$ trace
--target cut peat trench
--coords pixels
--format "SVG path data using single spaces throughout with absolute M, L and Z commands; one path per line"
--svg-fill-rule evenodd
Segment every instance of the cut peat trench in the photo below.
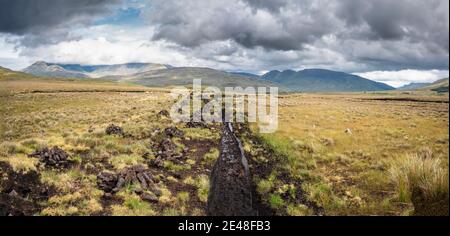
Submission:
M 254 175 L 266 178 L 271 173 L 275 163 L 267 163 L 262 165 L 255 163 L 251 156 L 246 157 L 241 141 L 238 137 L 244 137 L 241 135 L 248 135 L 253 137 L 248 129 L 238 127 L 236 131 L 230 123 L 225 123 L 222 128 L 222 136 L 220 142 L 220 154 L 212 170 L 210 178 L 210 190 L 207 205 L 207 214 L 210 216 L 261 216 L 286 215 L 285 211 L 276 211 L 263 202 L 263 196 L 256 191 L 256 185 L 253 181 Z M 299 186 L 295 192 L 295 196 L 292 200 L 296 204 L 300 204 L 308 207 L 313 215 L 324 215 L 323 209 L 307 199 L 306 194 Z M 286 184 L 293 184 L 297 186 L 301 184 L 284 173 L 280 173 L 279 180 Z M 249 168 L 248 160 L 252 162 L 252 168 Z M 268 153 L 273 152 L 268 149 Z M 256 138 L 253 142 L 257 143 Z M 276 161 L 275 157 L 272 161 Z M 255 173 L 251 173 L 252 169 Z
M 211 216 L 254 216 L 258 215 L 257 210 L 253 208 L 252 188 L 248 162 L 245 156 L 240 140 L 234 135 L 231 123 L 224 123 L 222 130 L 222 136 L 220 142 L 220 155 L 213 168 L 210 179 L 211 184 L 207 207 L 207 214 Z
M 409 102 L 428 103 L 447 103 L 448 105 L 449 101 L 447 100 L 438 100 L 440 99 L 434 100 L 429 99 L 411 98 L 370 98 L 366 99 L 360 99 L 363 101 L 383 101 L 402 102 Z
M 149 91 L 139 90 L 53 90 L 49 91 L 43 90 L 31 90 L 33 91 L 21 92 L 21 94 L 30 94 L 28 93 L 35 94 L 46 94 L 65 93 L 145 93 Z

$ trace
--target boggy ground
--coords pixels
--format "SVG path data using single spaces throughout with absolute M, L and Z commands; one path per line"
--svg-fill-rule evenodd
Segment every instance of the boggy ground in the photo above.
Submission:
M 212 168 L 219 154 L 221 124 L 212 125 L 192 124 L 174 124 L 166 112 L 173 102 L 166 90 L 155 90 L 138 87 L 107 87 L 103 92 L 98 85 L 95 91 L 90 90 L 84 83 L 77 92 L 77 85 L 54 84 L 39 84 L 39 93 L 20 83 L 1 95 L 6 106 L 2 106 L 2 126 L 0 150 L 0 168 L 4 176 L 1 181 L 2 215 L 205 215 L 210 184 L 209 179 Z M 285 177 L 279 184 L 285 191 L 271 204 L 267 203 L 267 196 L 257 191 L 258 186 L 253 184 L 253 203 L 259 215 L 293 215 L 298 207 L 306 214 L 321 214 L 320 209 L 308 200 L 300 187 L 300 183 L 283 173 Z M 254 148 L 255 152 L 247 152 L 254 180 L 265 178 L 278 166 L 273 153 L 260 146 Z M 257 140 L 247 127 L 241 128 L 237 126 L 239 134 L 253 140 Z M 143 173 L 148 174 L 152 180 L 143 182 L 137 175 Z M 280 204 L 286 204 L 292 212 L 280 209 Z M 265 158 L 270 161 L 269 165 L 258 161 Z M 22 208 L 13 208 L 26 201 Z M 23 185 L 31 190 L 21 191 Z M 64 159 L 64 163 L 58 163 L 58 159 Z M 58 153 L 56 158 L 50 153 Z
M 160 111 L 169 109 L 173 102 L 166 90 L 114 84 L 100 84 L 34 80 L 30 83 L 20 81 L 0 81 L 0 171 L 0 215 L 205 215 L 209 186 L 209 176 L 219 152 L 220 125 L 211 126 L 175 124 Z M 413 212 L 412 197 L 399 190 L 398 184 L 392 177 L 392 163 L 408 159 L 410 155 L 424 156 L 423 160 L 439 160 L 439 165 L 431 166 L 448 175 L 448 95 L 380 94 L 347 94 L 325 95 L 290 94 L 280 96 L 280 126 L 277 133 L 269 135 L 259 135 L 255 126 L 236 126 L 248 158 L 252 175 L 254 204 L 260 215 L 408 215 Z M 98 176 L 105 172 L 115 176 L 131 172 L 138 166 L 151 175 L 154 186 L 148 188 L 137 178 L 131 177 L 114 192 L 103 191 L 98 184 Z M 51 148 L 56 146 L 68 154 L 68 163 L 60 166 L 44 165 L 38 156 L 27 156 L 45 147 Z M 106 132 L 111 123 L 119 127 L 123 132 Z M 448 197 L 448 181 L 438 188 Z M 113 176 L 111 185 L 118 186 Z
M 301 186 L 309 202 L 313 202 L 324 215 L 433 215 L 448 214 L 449 120 L 448 94 L 440 94 L 424 92 L 389 93 L 345 94 L 290 94 L 280 96 L 279 117 L 279 129 L 275 134 L 259 135 L 260 144 L 249 138 L 244 137 L 245 149 L 256 157 L 259 163 L 265 162 L 272 167 L 270 171 L 256 175 L 255 183 L 259 192 L 263 195 L 267 204 L 294 215 L 310 215 L 311 206 L 292 205 L 283 198 L 286 190 Z M 258 154 L 272 149 L 279 158 L 276 162 Z M 265 169 L 259 167 L 253 171 L 257 174 Z M 296 179 L 291 187 L 286 179 Z M 251 126 L 251 130 L 257 134 L 257 126 Z M 420 210 L 424 206 L 428 206 L 429 211 Z M 413 202 L 422 199 L 415 206 Z
M 76 91 L 77 86 L 69 86 L 70 92 L 60 91 L 56 92 L 43 85 L 43 93 L 10 90 L 2 93 L 2 119 L 0 151 L 0 168 L 2 175 L 0 182 L 1 202 L 1 215 L 204 215 L 209 188 L 209 175 L 213 164 L 218 155 L 219 128 L 212 125 L 205 127 L 191 128 L 185 124 L 174 124 L 164 111 L 170 108 L 172 101 L 167 91 L 143 89 L 139 93 L 131 86 L 132 92 L 121 91 L 119 86 L 100 91 Z M 140 181 L 128 181 L 111 195 L 98 187 L 98 176 L 105 172 L 117 175 L 138 166 L 149 172 L 155 184 L 153 192 L 142 187 Z M 38 155 L 28 156 L 37 151 L 56 146 L 68 154 L 68 164 L 60 166 L 49 165 Z M 107 132 L 107 127 L 113 124 L 123 129 L 123 133 Z M 20 205 L 25 207 L 14 208 Z

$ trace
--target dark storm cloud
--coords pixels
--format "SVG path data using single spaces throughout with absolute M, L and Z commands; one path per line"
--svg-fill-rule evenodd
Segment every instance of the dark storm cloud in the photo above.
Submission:
M 156 26 L 155 40 L 163 39 L 192 49 L 213 42 L 230 40 L 248 49 L 261 48 L 266 50 L 297 51 L 304 51 L 306 46 L 323 47 L 342 54 L 344 58 L 358 63 L 389 64 L 403 67 L 418 66 L 422 63 L 426 67 L 448 68 L 449 38 L 449 1 L 445 0 L 368 0 L 364 1 L 358 0 L 274 0 L 270 1 L 254 0 L 230 0 L 225 3 L 219 0 L 191 0 L 187 3 L 178 1 L 151 0 L 153 7 L 148 13 L 149 21 Z
M 407 38 L 413 41 L 423 41 L 428 40 L 432 43 L 435 43 L 448 51 L 449 13 L 448 14 L 449 1 L 441 0 L 430 0 L 426 1 L 416 0 L 398 0 L 394 1 L 388 0 L 367 1 L 353 0 L 343 0 L 338 7 L 337 12 L 337 16 L 345 21 L 348 27 L 361 27 L 368 26 L 367 32 L 366 36 L 370 36 L 373 40 L 399 40 Z
M 120 0 L 0 0 L 0 33 L 8 33 L 18 35 L 26 35 L 25 41 L 31 44 L 36 41 L 44 40 L 55 41 L 51 39 L 65 39 L 68 35 L 68 30 L 64 29 L 74 24 L 86 24 L 99 14 L 105 13 L 109 10 L 108 6 L 120 2 Z M 48 37 L 38 37 L 44 35 Z
M 337 8 L 337 17 L 345 22 L 345 28 L 341 30 L 341 41 L 357 40 L 367 44 L 378 44 L 379 50 L 367 55 L 363 53 L 351 59 L 356 60 L 379 67 L 402 68 L 435 68 L 444 69 L 448 68 L 449 46 L 449 1 L 439 0 L 430 0 L 426 1 L 416 0 L 395 0 L 397 1 L 383 0 L 364 1 L 356 0 L 343 0 Z M 366 49 L 358 48 L 364 52 Z
M 177 56 L 188 57 L 187 61 L 212 62 L 208 65 L 228 65 L 227 69 L 243 66 L 253 71 L 294 68 L 317 67 L 350 71 L 415 68 L 426 69 L 448 69 L 449 49 L 449 0 L 443 0 L 251 0 L 71 0 L 0 0 L 0 39 L 5 36 L 7 40 L 16 40 L 13 44 L 22 50 L 22 55 L 38 55 L 31 53 L 43 46 L 56 45 L 61 42 L 76 42 L 99 37 L 110 38 L 128 29 L 116 25 L 112 30 L 95 34 L 95 30 L 104 27 L 90 27 L 95 20 L 119 9 L 113 5 L 119 2 L 125 3 L 118 6 L 139 8 L 139 17 L 147 24 L 130 26 L 139 29 L 139 33 L 148 31 L 143 40 L 148 40 L 148 45 L 164 45 Z M 127 34 L 110 41 L 112 45 L 123 43 L 124 38 L 132 40 L 143 36 L 134 34 Z M 57 51 L 54 58 L 66 58 L 65 52 Z M 103 24 L 113 24 L 107 21 Z
M 188 47 L 195 47 L 211 41 L 217 41 L 230 39 L 248 48 L 259 46 L 269 49 L 282 50 L 300 50 L 305 43 L 310 43 L 328 33 L 334 28 L 333 21 L 327 11 L 323 11 L 321 4 L 327 2 L 322 0 L 313 1 L 309 0 L 301 2 L 297 1 L 279 0 L 272 1 L 238 0 L 224 2 L 219 0 L 192 0 L 187 3 L 160 1 L 151 1 L 157 6 L 149 13 L 150 21 L 158 25 L 157 32 L 154 39 L 167 39 Z
M 334 1 L 330 0 L 303 1 L 285 0 L 262 1 L 258 0 L 236 0 L 228 1 L 226 5 L 221 1 L 192 0 L 187 3 L 177 3 L 165 1 L 159 1 L 158 7 L 150 16 L 151 21 L 159 25 L 155 39 L 167 39 L 188 47 L 194 47 L 210 41 L 231 39 L 248 48 L 259 46 L 269 49 L 282 50 L 296 50 L 301 49 L 303 44 L 312 42 L 326 35 L 338 35 L 350 38 L 364 37 L 368 40 L 401 40 L 406 39 L 410 41 L 425 42 L 427 47 L 448 51 L 448 8 L 449 2 L 445 0 L 400 0 L 396 1 L 386 0 L 373 0 L 369 1 L 351 0 Z

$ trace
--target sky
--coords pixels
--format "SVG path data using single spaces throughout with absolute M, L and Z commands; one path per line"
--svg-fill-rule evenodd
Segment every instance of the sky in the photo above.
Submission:
M 449 0 L 443 0 L 231 0 L 76 0 L 0 0 L 0 66 L 20 70 L 36 61 L 44 61 L 56 63 L 93 64 L 116 64 L 134 62 L 145 62 L 169 64 L 173 66 L 198 66 L 230 71 L 240 71 L 261 74 L 273 70 L 320 68 L 348 72 L 398 87 L 413 82 L 431 82 L 449 75 Z

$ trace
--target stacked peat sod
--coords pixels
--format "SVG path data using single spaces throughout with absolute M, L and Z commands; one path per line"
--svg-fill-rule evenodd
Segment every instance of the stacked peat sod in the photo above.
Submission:
M 100 173 L 97 177 L 97 184 L 98 188 L 104 191 L 108 195 L 114 194 L 118 192 L 127 185 L 136 184 L 140 185 L 140 189 L 134 189 L 134 192 L 140 196 L 143 200 L 151 202 L 158 202 L 158 197 L 162 194 L 160 189 L 156 185 L 157 180 L 153 178 L 151 171 L 140 165 L 129 167 L 124 169 L 117 174 L 109 172 L 104 172 Z
M 68 154 L 63 150 L 55 146 L 56 147 L 54 147 L 50 149 L 46 147 L 28 155 L 29 157 L 33 157 L 38 158 L 40 162 L 46 166 L 59 168 L 66 167 L 69 165 L 69 154 Z

